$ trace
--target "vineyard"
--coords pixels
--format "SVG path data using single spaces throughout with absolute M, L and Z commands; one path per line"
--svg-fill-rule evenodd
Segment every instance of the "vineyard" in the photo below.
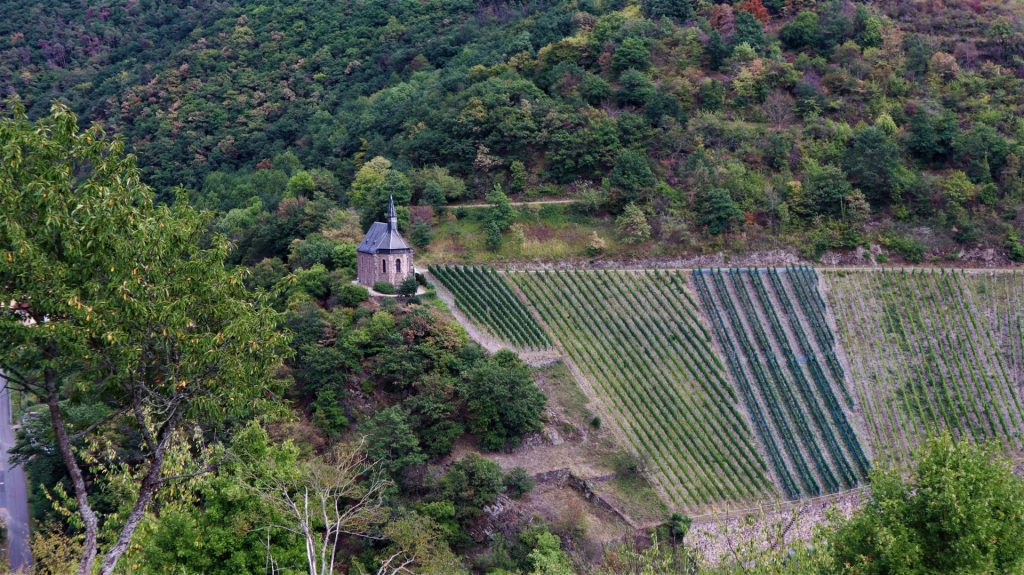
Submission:
M 433 265 L 429 271 L 452 292 L 457 306 L 472 320 L 496 337 L 522 349 L 544 349 L 550 347 L 550 341 L 544 332 L 498 273 L 488 267 Z
M 860 272 L 838 271 L 825 273 L 825 282 L 850 362 L 858 401 L 863 405 L 868 431 L 879 454 L 891 461 L 904 461 L 923 438 L 943 428 L 957 437 L 997 440 L 1010 450 L 1024 447 L 1024 413 L 1021 408 L 1024 385 L 1024 358 L 1021 347 L 1024 342 L 1024 276 L 1018 273 L 915 270 L 895 270 L 882 272 Z
M 686 286 L 686 276 L 679 272 L 561 271 L 533 271 L 508 274 L 531 302 L 565 352 L 592 383 L 599 400 L 634 450 L 645 457 L 655 482 L 677 507 L 691 509 L 713 503 L 752 501 L 774 492 L 746 422 L 737 411 L 736 399 L 697 307 Z
M 855 271 L 792 267 L 779 269 L 524 271 L 499 273 L 487 268 L 440 266 L 430 271 L 453 292 L 457 304 L 471 320 L 522 349 L 555 346 L 576 368 L 585 388 L 632 451 L 641 456 L 654 483 L 675 508 L 691 511 L 729 507 L 778 495 L 790 500 L 852 489 L 866 479 L 873 458 L 903 464 L 924 438 L 941 430 L 975 440 L 995 440 L 1008 449 L 1024 450 L 1024 273 L 927 270 Z
M 844 372 L 836 356 L 834 336 L 827 322 L 824 304 L 817 290 L 817 278 L 811 269 L 794 269 L 781 270 L 698 270 L 693 272 L 693 282 L 761 443 L 766 451 L 770 466 L 783 493 L 789 498 L 818 495 L 851 488 L 866 477 L 869 463 L 840 398 L 851 408 L 851 400 L 845 389 Z

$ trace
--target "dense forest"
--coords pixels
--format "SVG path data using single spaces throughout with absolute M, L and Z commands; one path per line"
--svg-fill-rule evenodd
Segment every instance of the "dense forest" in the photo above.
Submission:
M 23 99 L 31 116 L 40 116 L 55 99 L 126 139 L 139 158 L 144 177 L 166 199 L 181 185 L 198 206 L 226 213 L 229 221 L 253 217 L 280 232 L 246 248 L 246 262 L 283 254 L 294 233 L 292 209 L 277 210 L 283 198 L 324 199 L 365 211 L 364 224 L 382 207 L 379 196 L 393 194 L 400 205 L 430 206 L 411 215 L 425 228 L 438 223 L 444 204 L 485 197 L 497 185 L 513 197 L 577 197 L 579 209 L 611 223 L 625 212 L 623 225 L 598 227 L 607 242 L 654 244 L 653 253 L 686 253 L 714 247 L 747 251 L 769 236 L 814 258 L 826 250 L 878 245 L 902 260 L 963 257 L 989 247 L 989 263 L 1024 258 L 1020 237 L 1024 17 L 1014 2 L 876 2 L 750 0 L 736 3 L 594 0 L 530 2 L 354 2 L 336 3 L 130 2 L 122 4 L 7 2 L 1 33 L 10 43 L 0 53 L 0 90 Z
M 849 522 L 833 526 L 821 548 L 775 549 L 735 566 L 708 567 L 683 544 L 687 518 L 666 513 L 650 536 L 595 551 L 577 547 L 580 530 L 530 518 L 507 535 L 484 533 L 486 507 L 529 493 L 535 481 L 523 468 L 502 469 L 489 455 L 507 452 L 543 428 L 550 401 L 536 384 L 537 372 L 511 351 L 487 352 L 450 316 L 430 286 L 404 286 L 399 298 L 379 298 L 355 283 L 356 246 L 392 196 L 419 261 L 575 257 L 652 257 L 781 247 L 809 259 L 867 249 L 877 263 L 958 260 L 995 266 L 1024 261 L 1024 8 L 1018 1 L 679 0 L 107 1 L 0 1 L 0 253 L 0 363 L 24 410 L 17 451 L 28 471 L 38 573 L 461 573 L 526 574 L 708 572 L 878 573 L 1013 572 L 1022 566 L 1024 489 L 1008 463 L 987 450 L 941 437 L 924 449 L 913 472 L 877 471 L 875 497 Z M 646 490 L 642 462 L 623 455 L 616 470 Z M 552 250 L 552 228 L 573 225 L 579 243 Z M 956 538 L 971 553 L 939 555 L 934 542 Z M 514 208 L 512 201 L 573 200 L 565 205 Z M 298 493 L 315 494 L 314 519 L 295 502 Z

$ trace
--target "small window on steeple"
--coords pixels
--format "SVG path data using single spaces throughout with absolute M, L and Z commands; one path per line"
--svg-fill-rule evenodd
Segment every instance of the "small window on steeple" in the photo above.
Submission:
M 401 261 L 400 259 L 396 259 L 395 264 L 396 273 L 400 273 L 402 272 L 401 265 Z
M 387 261 L 386 259 L 382 259 L 382 273 L 387 273 Z

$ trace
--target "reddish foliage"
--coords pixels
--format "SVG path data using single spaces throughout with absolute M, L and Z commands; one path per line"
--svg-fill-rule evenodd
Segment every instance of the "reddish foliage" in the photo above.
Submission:
M 728 36 L 735 30 L 734 13 L 731 5 L 725 4 L 716 4 L 711 7 L 708 19 L 711 26 L 723 35 Z
M 770 21 L 770 16 L 768 10 L 763 4 L 761 0 L 745 0 L 737 5 L 736 4 L 736 9 L 749 13 L 762 23 L 762 25 L 766 24 Z
M 410 207 L 410 221 L 413 223 L 423 222 L 429 224 L 433 221 L 433 208 L 428 205 L 419 205 Z

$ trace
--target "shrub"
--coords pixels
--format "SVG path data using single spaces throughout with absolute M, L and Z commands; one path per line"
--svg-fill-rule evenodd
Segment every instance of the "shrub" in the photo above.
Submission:
M 318 263 L 305 270 L 299 270 L 295 273 L 296 279 L 292 292 L 299 291 L 303 292 L 316 299 L 322 299 L 326 298 L 330 291 L 329 285 L 330 279 L 330 275 L 326 267 L 322 264 Z
M 641 243 L 649 239 L 651 232 L 651 228 L 647 220 L 646 216 L 640 208 L 631 202 L 625 208 L 623 212 L 616 220 L 617 227 L 624 240 L 629 243 Z
M 395 294 L 396 292 L 395 286 L 387 282 L 377 282 L 373 284 L 373 290 L 379 293 L 388 295 Z
M 503 241 L 502 233 L 499 223 L 495 221 L 490 221 L 484 225 L 485 237 L 485 247 L 489 250 L 495 252 L 501 249 Z
M 348 242 L 345 242 L 334 245 L 331 254 L 331 262 L 336 269 L 348 269 L 355 270 L 357 259 L 356 244 Z
M 424 462 L 426 458 L 421 449 L 408 414 L 397 405 L 377 412 L 359 427 L 360 433 L 364 435 L 366 454 L 371 460 L 380 462 L 381 467 L 394 478 L 407 468 Z
M 502 189 L 500 184 L 495 184 L 493 189 L 486 197 L 486 201 L 492 205 L 487 214 L 487 218 L 489 222 L 495 222 L 501 231 L 507 230 L 511 223 L 513 218 L 513 209 L 509 199 Z
M 291 243 L 288 261 L 292 269 L 307 269 L 318 263 L 327 266 L 334 266 L 333 256 L 336 243 L 318 234 L 310 234 L 306 239 L 296 240 Z
M 360 285 L 348 284 L 339 288 L 336 295 L 338 303 L 344 307 L 355 307 L 369 299 L 369 292 L 366 287 Z
M 506 491 L 512 498 L 517 499 L 532 489 L 534 485 L 534 480 L 526 470 L 522 467 L 516 467 L 505 476 Z
M 461 523 L 465 523 L 481 515 L 484 506 L 492 503 L 505 488 L 503 475 L 498 464 L 475 453 L 469 453 L 466 457 L 452 464 L 438 486 L 437 495 L 442 501 L 452 501 L 456 510 L 456 519 Z
M 534 383 L 530 368 L 512 351 L 501 350 L 466 373 L 460 387 L 460 394 L 465 401 L 467 429 L 480 436 L 481 445 L 484 449 L 493 450 L 518 446 L 524 434 L 539 431 L 542 427 L 542 419 L 546 398 Z
M 401 282 L 397 290 L 399 295 L 406 297 L 415 295 L 419 286 L 415 275 L 409 275 Z
M 418 247 L 423 248 L 428 247 L 432 240 L 432 234 L 430 226 L 428 223 L 420 221 L 415 223 L 412 227 L 410 238 L 413 244 Z
M 920 263 L 924 258 L 925 247 L 923 243 L 915 239 L 902 237 L 882 237 L 881 244 L 885 247 L 894 251 L 910 263 Z
M 596 231 L 593 231 L 590 240 L 587 245 L 586 252 L 588 256 L 595 257 L 603 254 L 606 248 L 606 243 L 604 239 L 600 237 Z
M 743 220 L 743 213 L 731 196 L 728 190 L 716 187 L 711 189 L 701 200 L 698 207 L 699 224 L 706 227 L 709 233 L 718 235 L 728 231 Z
M 336 436 L 348 427 L 349 422 L 344 413 L 343 398 L 343 393 L 331 387 L 318 390 L 316 398 L 312 405 L 313 411 L 313 421 L 318 427 L 331 436 Z
M 514 160 L 510 166 L 510 189 L 512 193 L 521 193 L 526 189 L 527 181 L 527 172 L 524 163 L 520 160 Z
M 1024 262 L 1024 243 L 1021 242 L 1018 235 L 1015 231 L 1011 230 L 1007 235 L 1005 245 L 1009 259 L 1015 262 Z

